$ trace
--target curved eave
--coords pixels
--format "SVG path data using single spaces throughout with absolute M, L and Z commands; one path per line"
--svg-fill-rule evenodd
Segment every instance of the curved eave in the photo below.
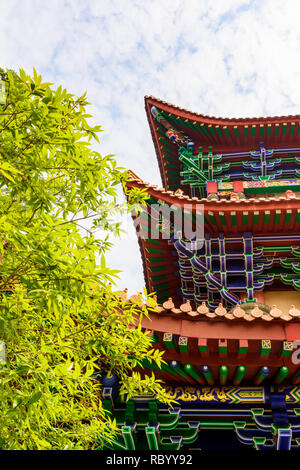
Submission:
M 298 335 L 300 332 L 300 316 L 294 317 L 289 314 L 289 311 L 282 311 L 279 317 L 275 317 L 265 312 L 261 317 L 255 317 L 255 314 L 252 315 L 251 310 L 238 317 L 231 313 L 229 308 L 225 314 L 221 316 L 215 313 L 215 311 L 210 311 L 207 309 L 206 313 L 199 313 L 197 309 L 193 310 L 191 306 L 186 303 L 176 307 L 170 308 L 164 307 L 165 303 L 162 304 L 164 305 L 155 307 L 153 313 L 150 313 L 151 321 L 157 320 L 159 325 L 158 319 L 167 318 L 172 322 L 172 319 L 193 322 L 197 325 L 200 323 L 207 325 L 209 321 L 217 325 L 217 328 L 224 324 L 239 325 L 251 324 L 252 325 L 280 325 L 297 324 L 296 330 Z M 164 321 L 161 322 L 165 325 Z M 173 332 L 165 330 L 167 332 Z
M 151 313 L 149 318 L 143 317 L 142 324 L 143 328 L 162 333 L 170 333 L 174 335 L 184 336 L 188 338 L 204 338 L 215 339 L 219 338 L 230 339 L 239 339 L 256 340 L 267 339 L 281 341 L 293 341 L 300 336 L 300 324 L 299 319 L 288 322 L 283 319 L 275 319 L 271 322 L 260 319 L 250 322 L 243 319 L 238 319 L 230 320 L 225 318 L 219 319 L 211 318 L 193 319 L 186 314 L 181 315 L 168 313 L 161 308 L 161 313 Z
M 141 237 L 137 234 L 138 241 L 142 260 L 143 271 L 146 288 L 148 293 L 156 293 L 158 302 L 162 302 L 170 296 L 180 302 L 181 298 L 178 294 L 178 289 L 181 287 L 180 278 L 175 275 L 176 270 L 178 269 L 173 263 L 173 247 L 168 244 L 167 240 L 157 240 L 152 241 Z M 151 250 L 158 250 L 163 251 L 162 255 L 151 254 Z M 153 258 L 161 256 L 164 260 L 164 262 L 156 261 L 152 262 Z M 133 186 L 128 181 L 127 186 L 129 189 Z M 164 272 L 160 272 L 161 266 L 164 268 Z M 166 270 L 166 260 L 169 265 Z M 135 220 L 135 216 L 133 216 L 133 220 Z M 158 267 L 158 272 L 155 271 Z M 138 229 L 137 223 L 136 230 Z
M 287 122 L 300 121 L 300 115 L 271 116 L 265 117 L 261 117 L 229 118 L 210 116 L 193 112 L 167 102 L 150 95 L 145 95 L 145 102 L 149 107 L 157 105 L 162 109 L 166 111 L 184 118 L 189 119 L 196 119 L 200 121 L 208 124 L 233 125 L 240 123 L 244 125 L 249 125 L 263 123 L 280 123 Z
M 213 146 L 213 153 L 222 153 L 255 150 L 259 148 L 259 142 L 263 141 L 266 148 L 291 148 L 295 146 L 300 146 L 300 115 L 248 118 L 225 118 L 208 116 L 195 113 L 150 96 L 145 96 L 145 108 L 155 148 L 162 180 L 164 187 L 173 189 L 180 186 L 180 164 L 177 153 L 178 148 L 174 143 L 168 143 L 168 155 L 173 161 L 173 170 L 177 177 L 168 175 L 168 170 L 166 160 L 166 153 L 160 140 L 162 136 L 158 131 L 158 126 L 152 117 L 151 110 L 152 106 L 176 119 L 176 129 L 181 131 L 190 137 L 195 142 L 196 148 L 201 145 L 204 151 L 208 151 L 208 146 Z M 187 187 L 186 192 L 190 192 Z
M 295 196 L 293 199 L 289 199 L 284 196 L 278 198 L 272 197 L 262 197 L 241 199 L 237 200 L 221 199 L 218 200 L 205 198 L 191 197 L 185 194 L 179 195 L 174 191 L 168 190 L 164 188 L 158 188 L 158 186 L 145 182 L 138 178 L 133 178 L 125 184 L 130 188 L 135 187 L 142 189 L 146 189 L 148 194 L 156 199 L 160 199 L 169 204 L 177 204 L 183 207 L 187 203 L 191 204 L 196 207 L 199 204 L 205 204 L 206 207 L 213 211 L 228 210 L 261 210 L 265 209 L 265 210 L 274 208 L 279 209 L 283 208 L 288 209 L 299 208 L 300 201 L 300 197 Z
M 254 235 L 266 237 L 265 246 L 281 245 L 287 243 L 282 235 L 287 234 L 290 244 L 298 244 L 299 240 L 292 236 L 300 232 L 300 198 L 289 199 L 282 197 L 278 199 L 261 197 L 256 199 L 252 198 L 237 201 L 223 200 L 211 200 L 194 198 L 184 195 L 177 195 L 171 191 L 143 182 L 138 178 L 133 178 L 126 183 L 129 189 L 134 187 L 147 190 L 148 194 L 158 202 L 163 201 L 169 205 L 175 204 L 181 207 L 188 203 L 194 212 L 199 209 L 199 205 L 203 205 L 204 215 L 205 232 L 209 233 L 214 237 L 219 237 L 219 232 L 223 232 L 226 236 L 242 237 L 238 228 L 243 226 L 243 232 L 252 231 Z M 173 297 L 174 301 L 180 299 L 179 290 L 181 286 L 180 277 L 175 274 L 178 269 L 174 264 L 173 246 L 163 239 L 155 240 L 156 245 L 148 239 L 138 237 L 143 261 L 144 273 L 148 292 L 156 292 L 160 302 L 169 297 Z M 151 260 L 151 249 L 160 249 L 161 260 Z

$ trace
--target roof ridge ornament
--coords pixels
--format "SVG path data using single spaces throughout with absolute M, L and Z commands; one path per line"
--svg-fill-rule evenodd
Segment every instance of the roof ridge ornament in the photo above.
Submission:
M 209 308 L 207 307 L 205 302 L 202 302 L 201 306 L 198 306 L 197 309 L 198 313 L 203 314 L 207 315 L 205 314 L 209 313 Z
M 227 310 L 223 307 L 222 303 L 219 303 L 219 306 L 215 309 L 215 313 L 219 316 L 224 316 L 227 312 Z
M 277 307 L 276 305 L 273 305 L 270 311 L 270 315 L 274 318 L 280 318 L 283 312 L 278 308 Z
M 172 297 L 168 297 L 170 298 L 162 304 L 164 309 L 169 310 L 173 309 L 175 306 L 173 302 Z
M 180 305 L 180 310 L 187 313 L 188 312 L 192 311 L 192 306 L 191 308 L 190 300 L 187 300 L 185 304 Z
M 296 305 L 291 305 L 291 306 L 288 313 L 293 317 L 300 317 L 300 310 L 296 309 L 295 306 Z
M 256 306 L 252 309 L 251 314 L 252 316 L 256 318 L 259 318 L 263 316 L 264 312 L 257 306 Z
M 245 316 L 245 312 L 238 304 L 233 310 L 233 315 L 237 318 L 241 318 Z

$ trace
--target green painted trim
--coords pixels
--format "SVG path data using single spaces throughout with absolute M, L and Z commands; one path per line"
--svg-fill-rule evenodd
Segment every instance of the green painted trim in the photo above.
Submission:
M 262 137 L 264 132 L 264 125 L 260 125 L 259 128 L 259 136 Z
M 174 115 L 175 121 L 176 122 L 180 122 L 178 123 L 184 124 L 184 123 L 183 119 L 179 116 L 177 116 L 175 117 Z
M 167 279 L 167 275 L 163 274 L 165 275 L 150 275 L 152 281 L 162 280 L 163 279 Z
M 291 212 L 286 211 L 285 220 L 285 222 L 286 224 L 290 222 L 291 220 L 292 212 L 290 211 Z
M 241 344 L 239 340 L 238 354 L 241 355 L 247 354 L 248 350 L 248 346 L 241 346 Z
M 270 213 L 266 212 L 265 211 L 264 219 L 264 223 L 266 226 L 269 222 L 270 217 Z
M 194 122 L 191 122 L 191 127 L 192 125 L 193 130 L 198 130 L 198 123 L 196 121 L 192 121 Z
M 179 363 L 176 367 L 172 368 L 177 374 L 184 378 L 187 378 L 188 376 L 188 375 L 183 369 Z
M 172 334 L 170 333 L 164 333 L 163 337 L 163 341 L 167 349 L 175 349 L 174 339 Z
M 214 380 L 209 366 L 204 366 L 203 365 L 202 372 L 205 378 L 209 384 L 214 382 L 212 381 Z M 209 370 L 205 371 L 203 370 L 204 367 L 205 367 Z
M 173 149 L 170 149 L 164 145 L 162 145 L 161 148 L 161 150 L 165 151 L 166 152 L 167 152 L 172 155 L 174 154 Z
M 153 330 L 152 332 L 151 339 L 152 337 L 152 341 L 154 344 L 158 344 L 159 342 L 159 338 L 157 332 Z
M 166 160 L 172 162 L 176 162 L 176 161 L 175 157 L 168 155 L 163 154 L 162 157 L 163 155 L 164 160 Z
M 228 366 L 224 365 L 223 365 L 219 367 L 219 372 L 220 382 L 221 384 L 225 384 L 227 380 L 228 376 Z
M 157 298 L 158 303 L 162 303 L 168 300 L 168 299 L 171 295 L 171 294 L 170 290 L 166 291 L 163 291 L 163 293 L 161 293 L 158 291 L 156 292 Z
M 281 212 L 278 213 L 276 210 L 274 220 L 274 224 L 278 224 L 280 221 L 281 216 Z
M 287 123 L 283 123 L 282 128 L 282 135 L 285 135 L 286 133 L 287 127 Z
M 153 272 L 165 271 L 167 267 L 165 266 L 150 266 L 150 271 Z
M 269 247 L 257 247 L 257 249 L 263 249 L 263 252 L 274 252 L 281 251 L 283 252 L 290 251 L 290 246 L 273 246 Z
M 213 225 L 217 225 L 214 214 L 208 214 L 209 217 Z
M 175 370 L 171 368 L 168 364 L 162 362 L 161 365 L 161 370 L 163 370 L 165 372 L 171 373 L 171 374 L 176 376 L 177 374 Z
M 208 128 L 211 134 L 215 137 L 216 137 L 216 133 L 212 125 L 209 125 Z
M 176 170 L 166 169 L 167 176 L 168 175 L 176 175 L 179 181 L 178 171 Z
M 228 348 L 225 346 L 218 346 L 219 355 L 220 354 L 227 354 L 228 352 Z
M 200 123 L 196 123 L 195 127 L 200 135 L 201 134 L 203 133 L 201 126 L 198 124 Z
M 261 340 L 261 348 L 260 355 L 262 356 L 266 356 L 270 355 L 272 344 L 270 340 Z
M 282 344 L 281 357 L 286 357 L 290 356 L 293 351 L 293 342 L 285 341 L 284 340 Z
M 198 343 L 198 348 L 200 353 L 208 353 L 208 347 L 207 343 L 206 345 L 199 345 Z
M 179 180 L 178 176 L 171 176 L 167 175 L 168 180 L 171 181 L 179 181 Z
M 156 283 L 155 286 L 157 288 L 162 289 L 166 287 L 168 290 L 169 288 L 169 282 L 158 282 L 160 283 Z
M 170 163 L 165 163 L 165 167 L 170 168 L 178 169 L 178 166 Z
M 150 202 L 154 204 L 157 204 L 157 199 L 152 196 L 149 196 L 148 200 L 146 201 L 149 202 Z
M 224 130 L 226 136 L 229 138 L 231 137 L 230 133 L 227 127 L 228 126 L 223 126 L 223 130 Z
M 235 385 L 239 385 L 243 378 L 247 370 L 245 366 L 241 365 L 237 367 L 236 372 L 235 370 L 234 383 Z
M 157 249 L 151 248 L 146 247 L 146 251 L 152 254 L 163 254 L 164 252 L 165 251 L 161 249 Z
M 166 134 L 164 130 L 158 127 L 156 129 L 161 135 L 165 137 Z
M 157 258 L 148 258 L 149 262 L 152 263 L 157 263 L 166 262 L 165 258 L 161 257 Z
M 159 447 L 157 435 L 155 427 L 154 427 L 149 426 L 145 428 L 147 440 L 148 442 L 149 450 L 159 450 Z
M 159 137 L 158 140 L 163 143 L 168 144 L 169 144 L 170 141 L 164 137 Z
M 268 374 L 264 374 L 263 371 L 263 367 L 260 367 L 255 378 L 255 382 L 258 386 L 260 384 L 267 378 Z M 252 413 L 253 412 L 256 410 L 252 409 Z
M 188 344 L 188 339 L 189 338 L 180 336 L 178 339 L 178 343 L 179 351 L 184 353 L 188 352 L 189 349 Z
M 194 130 L 194 127 L 189 119 L 184 119 L 183 121 L 183 125 L 188 128 Z
M 135 445 L 134 440 L 132 434 L 132 428 L 129 426 L 122 426 L 122 433 L 127 450 L 135 450 Z
M 205 124 L 203 123 L 202 122 L 201 126 L 204 131 L 205 134 L 209 136 L 210 135 L 208 130 Z
M 286 366 L 281 366 L 275 377 L 276 384 L 281 382 L 288 376 L 289 372 L 290 372 L 288 367 Z
M 216 128 L 216 130 L 220 137 L 224 137 L 223 136 L 221 129 L 219 125 L 217 125 Z
M 188 363 L 184 365 L 184 370 L 193 378 L 198 381 L 201 380 L 202 380 L 202 378 L 199 372 L 195 369 L 193 365 L 189 363 Z
M 220 213 L 219 211 L 219 215 L 221 223 L 223 226 L 226 226 L 226 221 L 224 213 Z
M 170 295 L 170 288 L 167 288 L 167 289 L 163 287 L 164 288 L 159 287 L 162 285 L 160 284 L 156 285 L 153 287 L 160 289 L 156 291 L 157 297 L 158 298 L 158 303 L 162 303 L 159 300 L 161 298 L 163 298 L 167 300 Z

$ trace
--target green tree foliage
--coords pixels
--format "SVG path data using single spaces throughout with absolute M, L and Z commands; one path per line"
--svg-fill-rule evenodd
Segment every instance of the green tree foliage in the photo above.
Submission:
M 0 449 L 90 449 L 107 442 L 117 430 L 115 421 L 105 414 L 101 402 L 101 388 L 95 376 L 105 370 L 119 373 L 122 393 L 130 397 L 142 391 L 155 392 L 160 399 L 169 400 L 160 383 L 152 376 L 143 378 L 132 370 L 145 359 L 161 364 L 161 353 L 151 349 L 151 339 L 141 331 L 140 320 L 142 315 L 147 315 L 147 309 L 139 303 L 126 301 L 117 293 L 112 292 L 108 282 L 117 274 L 106 266 L 104 256 L 110 245 L 108 238 L 96 239 L 92 229 L 100 225 L 108 231 L 107 216 L 120 212 L 117 202 L 117 186 L 128 178 L 128 173 L 118 166 L 112 155 L 102 157 L 91 145 L 98 137 L 100 126 L 89 126 L 86 95 L 76 97 L 59 87 L 55 90 L 35 72 L 31 78 L 22 69 L 18 73 L 0 70 L 1 77 L 6 83 L 6 103 L 0 107 L 0 338 L 6 345 L 6 361 L 0 364 Z M 87 218 L 94 221 L 88 234 L 84 236 L 80 229 Z M 144 201 L 145 195 L 134 192 L 133 197 L 134 202 Z M 139 318 L 138 328 L 131 328 L 132 322 Z M 120 229 L 117 223 L 113 228 L 117 234 Z

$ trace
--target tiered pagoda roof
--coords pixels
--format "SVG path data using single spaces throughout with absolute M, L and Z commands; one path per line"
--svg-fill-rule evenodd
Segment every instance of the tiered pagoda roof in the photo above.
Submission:
M 146 360 L 138 370 L 142 376 L 153 370 L 157 378 L 163 379 L 179 407 L 174 410 L 155 402 L 155 396 L 139 396 L 127 403 L 113 399 L 112 387 L 104 390 L 107 409 L 114 410 L 118 425 L 122 426 L 122 436 L 115 442 L 116 448 L 135 448 L 144 445 L 152 449 L 178 449 L 182 446 L 197 442 L 202 449 L 211 446 L 211 437 L 205 437 L 205 430 L 226 430 L 236 434 L 239 441 L 259 449 L 299 449 L 300 445 L 300 369 L 293 352 L 300 333 L 300 115 L 262 118 L 217 118 L 193 113 L 147 95 L 145 106 L 164 187 L 160 188 L 143 181 L 133 173 L 127 187 L 145 189 L 149 197 L 143 210 L 134 216 L 143 263 L 147 291 L 156 294 L 155 302 L 149 302 L 149 317 L 142 318 L 142 328 L 152 338 L 153 346 L 164 353 L 161 368 Z M 182 222 L 182 215 L 195 227 L 199 221 L 204 232 L 186 235 Z M 142 296 L 133 296 L 129 300 L 123 292 L 124 301 L 141 303 Z M 231 433 L 228 448 L 234 446 Z
M 217 279 L 224 268 L 217 261 L 223 248 L 226 261 L 226 284 L 230 292 L 229 296 L 224 292 L 223 299 L 236 303 L 235 291 L 245 292 L 252 301 L 255 292 L 263 291 L 265 287 L 281 285 L 281 289 L 300 288 L 300 266 L 298 257 L 300 253 L 300 179 L 296 179 L 300 173 L 300 116 L 229 119 L 211 117 L 193 113 L 147 95 L 144 101 L 161 173 L 164 188 L 159 188 L 143 181 L 134 174 L 128 184 L 129 188 L 136 187 L 147 190 L 149 197 L 147 210 L 141 216 L 141 225 L 149 229 L 153 215 L 151 211 L 152 204 L 161 204 L 167 208 L 176 206 L 182 210 L 189 206 L 191 218 L 195 221 L 199 206 L 203 208 L 204 231 L 208 249 L 212 257 L 212 267 L 215 283 L 214 288 L 221 288 Z M 192 257 L 184 249 L 184 241 L 173 243 L 163 237 L 155 238 L 139 237 L 147 289 L 151 292 L 156 291 L 159 303 L 171 296 L 177 304 L 184 299 L 200 305 L 203 300 L 197 289 L 184 288 L 182 280 L 186 279 L 186 286 L 192 281 L 200 286 L 201 282 L 192 272 L 203 273 L 207 282 L 209 269 L 205 270 L 203 264 L 207 258 L 207 252 L 198 252 L 200 264 L 188 267 L 188 259 Z M 236 278 L 246 268 L 240 260 L 244 257 L 245 240 L 248 236 L 248 245 L 253 251 L 247 262 L 252 275 L 239 284 Z M 217 307 L 216 302 L 212 302 L 212 306 Z
M 278 261 L 279 264 L 288 263 L 279 271 L 273 272 L 277 277 L 281 273 L 283 285 L 289 285 L 290 280 L 294 283 L 294 287 L 298 289 L 296 269 L 297 272 L 300 240 L 300 196 L 291 197 L 284 194 L 278 198 L 272 197 L 263 197 L 234 200 L 226 199 L 219 200 L 193 197 L 150 185 L 136 178 L 132 178 L 127 187 L 145 188 L 150 196 L 149 200 L 148 211 L 144 213 L 142 219 L 147 229 L 150 229 L 151 211 L 151 204 L 162 202 L 169 206 L 176 205 L 183 208 L 185 204 L 190 204 L 191 213 L 195 215 L 199 204 L 203 204 L 205 233 L 209 234 L 212 239 L 218 239 L 220 231 L 232 242 L 241 240 L 243 233 L 251 232 L 253 236 L 253 244 L 257 254 L 257 263 L 271 261 L 271 265 Z M 145 238 L 138 238 L 142 255 L 146 285 L 149 292 L 156 291 L 159 301 L 164 301 L 171 296 L 178 303 L 182 298 L 182 294 L 177 292 L 181 285 L 181 279 L 179 275 L 178 257 L 173 244 L 161 237 L 159 239 Z M 286 267 L 290 264 L 292 270 L 291 274 Z M 268 274 L 272 273 L 269 269 Z
M 259 149 L 259 144 L 262 140 L 266 149 L 291 149 L 300 147 L 300 115 L 251 118 L 228 118 L 214 117 L 195 113 L 150 96 L 145 96 L 145 107 L 152 136 L 155 148 L 164 188 L 169 189 L 176 189 L 180 187 L 182 178 L 180 176 L 181 164 L 176 147 L 166 135 L 165 121 L 159 122 L 153 118 L 153 107 L 157 109 L 160 116 L 168 122 L 167 126 L 175 128 L 180 134 L 188 136 L 190 140 L 194 142 L 196 148 L 200 147 L 207 153 L 211 145 L 215 154 L 226 154 L 252 151 Z M 241 158 L 233 155 L 229 155 L 223 158 L 227 163 L 240 161 L 248 159 L 245 155 Z M 184 193 L 188 194 L 190 190 L 187 186 Z M 288 153 L 284 156 L 288 159 Z
M 300 336 L 300 293 L 293 305 L 281 308 L 265 301 L 266 293 L 273 290 L 287 293 L 300 290 L 300 194 L 298 190 L 298 159 L 300 171 L 300 116 L 230 119 L 211 117 L 193 113 L 152 97 L 145 97 L 145 105 L 163 182 L 162 189 L 143 181 L 132 172 L 128 187 L 146 189 L 149 196 L 146 209 L 138 216 L 136 227 L 150 236 L 139 236 L 139 240 L 148 292 L 155 292 L 158 303 L 150 321 L 144 318 L 143 328 L 149 329 L 157 347 L 165 351 L 165 358 L 176 362 L 178 369 L 178 380 L 196 383 L 196 374 L 189 374 L 189 366 L 199 371 L 199 367 L 212 365 L 212 383 L 219 383 L 219 367 L 227 363 L 227 381 L 233 384 L 239 363 L 249 370 L 243 379 L 248 383 L 255 382 L 259 364 L 271 368 L 267 374 L 273 381 L 280 374 L 280 382 L 286 378 L 282 371 L 287 369 L 295 384 L 299 382 L 297 367 L 291 363 L 292 342 Z M 195 222 L 200 207 L 203 213 L 203 243 L 192 249 L 182 235 L 164 237 L 163 221 L 158 217 L 159 236 L 154 237 L 149 230 L 153 225 L 153 206 L 159 205 L 165 210 L 176 207 L 183 212 L 188 207 L 189 216 Z M 156 372 L 174 382 L 174 370 Z M 240 356 L 243 341 L 247 345 L 247 356 Z M 266 356 L 261 350 L 268 342 L 269 352 Z M 223 341 L 225 354 L 219 354 Z

